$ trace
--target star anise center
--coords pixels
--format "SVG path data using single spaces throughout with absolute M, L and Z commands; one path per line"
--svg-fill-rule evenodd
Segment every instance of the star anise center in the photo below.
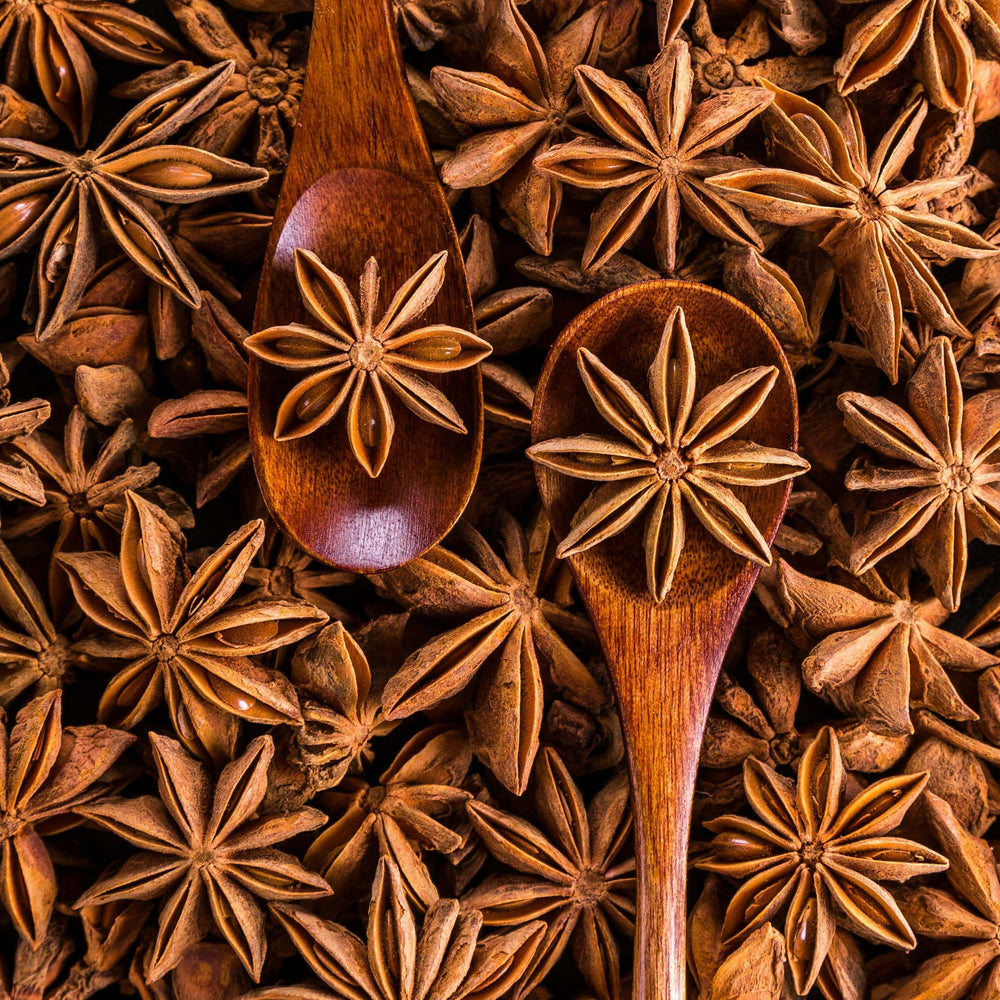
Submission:
M 712 60 L 703 67 L 703 75 L 705 80 L 710 86 L 720 89 L 726 89 L 731 86 L 735 78 L 736 72 L 734 62 L 727 56 L 721 56 Z
M 168 663 L 172 661 L 178 653 L 180 646 L 178 639 L 172 634 L 160 635 L 152 644 L 153 651 L 160 663 Z
M 959 463 L 943 468 L 940 474 L 940 484 L 953 493 L 962 493 L 972 484 L 972 474 L 968 467 Z
M 811 868 L 815 868 L 822 861 L 825 851 L 824 844 L 817 842 L 806 841 L 799 847 L 799 855 L 802 863 Z
M 799 755 L 799 736 L 794 732 L 789 732 L 775 735 L 769 742 L 769 751 L 771 759 L 775 764 L 782 765 L 790 764 Z
M 860 216 L 865 219 L 871 221 L 878 221 L 882 219 L 884 215 L 884 208 L 878 196 L 874 194 L 866 188 L 861 188 L 858 193 L 857 209 Z
M 12 838 L 20 832 L 25 825 L 24 821 L 15 810 L 7 813 L 0 813 L 0 843 Z
M 683 164 L 676 154 L 669 154 L 662 157 L 659 164 L 659 172 L 666 177 L 671 177 L 679 175 L 682 171 Z
M 286 96 L 290 81 L 288 71 L 276 66 L 256 66 L 248 72 L 246 79 L 246 89 L 249 96 L 261 105 L 276 105 Z
M 214 852 L 207 848 L 202 848 L 192 852 L 190 856 L 191 866 L 201 869 L 205 869 L 214 866 L 216 859 Z
M 362 339 L 356 342 L 351 348 L 349 354 L 349 360 L 354 367 L 370 372 L 378 368 L 384 355 L 384 349 L 381 343 L 371 335 L 367 335 Z
M 290 567 L 278 565 L 271 569 L 268 584 L 268 594 L 279 597 L 291 596 L 294 591 L 294 573 Z
M 668 446 L 660 451 L 656 464 L 657 475 L 665 482 L 675 481 L 684 477 L 688 470 L 689 464 L 681 452 Z
M 590 868 L 583 868 L 575 880 L 575 897 L 582 905 L 596 905 L 607 895 L 607 882 L 603 872 Z
M 522 618 L 526 618 L 530 616 L 536 608 L 538 601 L 536 596 L 529 588 L 522 586 L 515 586 L 510 589 L 509 594 L 509 601 L 517 611 Z
M 61 679 L 66 673 L 71 661 L 70 644 L 66 636 L 58 635 L 56 639 L 43 649 L 39 654 L 37 662 L 40 672 L 48 678 Z
M 67 506 L 72 513 L 79 517 L 84 517 L 88 515 L 92 512 L 92 507 L 88 500 L 86 492 L 80 492 L 71 494 L 67 496 Z
M 918 612 L 918 607 L 910 602 L 903 600 L 899 600 L 893 605 L 892 616 L 902 623 L 907 624 L 916 624 L 920 619 Z
M 373 813 L 379 812 L 384 804 L 388 796 L 388 791 L 383 785 L 370 786 L 362 795 L 360 805 L 366 812 Z

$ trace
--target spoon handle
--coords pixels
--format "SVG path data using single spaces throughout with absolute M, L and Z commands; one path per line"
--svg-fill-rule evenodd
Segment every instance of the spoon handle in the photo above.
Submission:
M 289 164 L 276 212 L 274 232 L 280 232 L 282 223 L 305 190 L 322 175 L 339 169 L 364 168 L 387 170 L 426 184 L 442 213 L 447 213 L 447 205 L 439 185 L 431 154 L 405 77 L 397 31 L 389 0 L 316 0 L 306 78 Z M 383 219 L 381 224 L 391 227 L 395 220 Z

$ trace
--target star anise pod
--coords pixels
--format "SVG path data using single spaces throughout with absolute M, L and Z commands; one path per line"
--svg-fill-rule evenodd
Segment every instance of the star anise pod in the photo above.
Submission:
M 906 573 L 897 581 L 895 590 L 871 572 L 865 579 L 869 593 L 805 576 L 782 560 L 779 566 L 780 592 L 792 620 L 819 642 L 806 654 L 802 667 L 807 686 L 816 693 L 847 690 L 848 699 L 860 718 L 877 730 L 900 733 L 913 732 L 910 709 L 926 708 L 952 720 L 963 721 L 977 718 L 975 713 L 961 698 L 945 670 L 981 671 L 998 662 L 994 657 L 941 627 L 950 614 L 937 598 L 912 600 Z
M 933 103 L 949 112 L 958 113 L 968 105 L 972 96 L 976 70 L 977 47 L 983 59 L 1000 60 L 1000 8 L 991 0 L 965 0 L 961 4 L 942 0 L 877 0 L 873 4 L 861 0 L 844 0 L 849 4 L 865 3 L 864 8 L 845 26 L 842 53 L 835 66 L 840 93 L 849 94 L 868 87 L 898 67 L 911 53 L 915 60 L 914 71 Z M 974 47 L 968 33 L 974 33 L 979 45 Z
M 853 437 L 885 457 L 877 462 L 859 458 L 844 480 L 848 489 L 886 494 L 882 501 L 870 500 L 858 520 L 851 550 L 851 571 L 863 575 L 886 556 L 912 542 L 917 559 L 928 574 L 935 593 L 947 611 L 958 609 L 967 570 L 969 537 L 978 537 L 991 544 L 1000 544 L 1000 455 L 1000 390 L 988 390 L 965 400 L 951 342 L 943 336 L 933 340 L 906 386 L 906 409 L 886 399 L 849 391 L 837 397 L 846 428 Z
M 416 373 L 444 374 L 472 367 L 490 354 L 490 345 L 468 331 L 440 323 L 410 329 L 434 302 L 444 282 L 447 250 L 434 255 L 394 293 L 392 300 L 379 319 L 375 315 L 380 303 L 379 267 L 374 257 L 368 259 L 360 279 L 360 299 L 356 301 L 343 279 L 325 266 L 313 252 L 295 249 L 295 274 L 303 304 L 323 329 L 314 329 L 299 323 L 267 328 L 246 339 L 245 347 L 265 362 L 305 374 L 280 403 L 273 436 L 280 441 L 303 437 L 328 424 L 347 405 L 348 439 L 354 456 L 371 477 L 377 477 L 385 465 L 393 439 L 395 423 L 386 390 L 421 419 L 461 434 L 467 433 L 463 420 L 444 392 Z
M 224 156 L 237 155 L 248 136 L 252 136 L 250 163 L 280 174 L 287 166 L 289 137 L 297 119 L 303 86 L 309 33 L 307 27 L 286 31 L 284 19 L 279 13 L 252 19 L 246 27 L 246 43 L 234 29 L 222 9 L 206 0 L 167 0 L 167 5 L 189 43 L 211 61 L 232 60 L 236 68 L 217 104 L 201 118 L 187 138 L 190 144 Z M 134 99 L 146 97 L 156 89 L 196 70 L 191 61 L 181 60 L 113 88 L 112 96 Z
M 518 991 L 545 927 L 540 920 L 506 933 L 481 937 L 482 915 L 452 899 L 439 899 L 429 906 L 419 929 L 399 868 L 389 860 L 381 860 L 377 868 L 368 912 L 367 941 L 363 942 L 348 929 L 293 905 L 275 904 L 271 908 L 302 957 L 323 984 L 318 987 L 272 987 L 251 992 L 244 1000 L 284 1000 L 292 996 L 310 1000 L 340 1000 L 347 995 L 361 1000 L 458 1000 L 497 1000 Z
M 926 98 L 916 97 L 900 113 L 870 157 L 857 110 L 848 98 L 833 98 L 829 113 L 808 100 L 760 80 L 776 97 L 762 118 L 769 140 L 775 166 L 751 167 L 712 177 L 705 183 L 755 217 L 776 225 L 808 228 L 822 238 L 819 247 L 830 255 L 839 278 L 843 309 L 876 363 L 895 383 L 907 310 L 934 328 L 955 337 L 968 336 L 928 263 L 989 256 L 1000 251 L 964 226 L 925 212 L 922 205 L 931 197 L 940 197 L 965 182 L 959 177 L 942 177 L 898 183 L 928 109 Z
M 738 88 L 713 97 L 693 107 L 693 73 L 689 45 L 677 39 L 661 51 L 649 72 L 646 107 L 629 87 L 598 69 L 584 66 L 576 70 L 577 89 L 589 115 L 610 138 L 611 142 L 581 137 L 548 150 L 536 158 L 536 167 L 566 183 L 607 194 L 594 212 L 583 256 L 583 267 L 601 266 L 627 242 L 654 206 L 658 217 L 654 246 L 659 267 L 672 272 L 676 267 L 682 207 L 698 226 L 713 235 L 737 243 L 752 243 L 762 250 L 763 244 L 742 211 L 705 185 L 704 178 L 734 169 L 744 161 L 715 152 L 763 112 L 773 99 L 769 91 L 759 87 Z
M 311 869 L 320 871 L 336 893 L 335 904 L 346 904 L 362 894 L 379 857 L 390 858 L 400 868 L 408 896 L 417 905 L 428 908 L 439 896 L 422 851 L 433 851 L 446 855 L 463 847 L 465 837 L 455 830 L 455 814 L 472 795 L 461 787 L 472 761 L 465 730 L 446 724 L 425 728 L 406 743 L 374 785 L 362 778 L 346 777 L 335 790 L 321 793 L 316 800 L 335 819 L 318 835 L 305 854 L 305 862 Z
M 6 387 L 8 376 L 6 367 L 0 359 L 0 498 L 26 502 L 41 507 L 46 501 L 43 485 L 35 467 L 25 460 L 16 445 L 23 443 L 51 416 L 51 406 L 45 399 L 37 398 L 20 403 L 10 403 L 10 392 Z
M 0 261 L 40 244 L 32 291 L 37 300 L 36 336 L 41 340 L 57 331 L 77 307 L 98 263 L 101 228 L 152 279 L 163 284 L 191 308 L 199 303 L 198 285 L 143 202 L 188 203 L 253 189 L 266 181 L 266 171 L 189 146 L 165 144 L 166 140 L 215 104 L 233 71 L 233 63 L 222 63 L 210 69 L 195 73 L 152 94 L 126 114 L 96 149 L 75 155 L 25 140 L 0 139 L 0 237 Z
M 757 77 L 763 76 L 785 89 L 795 93 L 810 90 L 832 80 L 832 61 L 826 56 L 780 55 L 765 59 L 771 47 L 771 36 L 768 25 L 768 13 L 763 6 L 753 6 L 727 39 L 717 35 L 713 29 L 707 3 L 703 0 L 696 0 L 690 30 L 692 42 L 691 53 L 697 96 L 703 97 L 735 87 L 752 85 Z
M 0 961 L 0 1000 L 86 1000 L 115 983 L 118 979 L 117 970 L 98 968 L 85 960 L 75 960 L 76 947 L 67 918 L 57 914 L 52 919 L 42 940 L 34 948 L 25 938 L 18 939 L 11 969 L 5 969 Z
M 203 764 L 186 753 L 175 740 L 153 733 L 149 735 L 160 797 L 118 798 L 88 806 L 79 812 L 141 850 L 102 878 L 77 901 L 76 908 L 169 895 L 160 906 L 158 932 L 147 975 L 154 982 L 176 966 L 188 948 L 202 940 L 212 926 L 224 937 L 254 980 L 258 982 L 267 947 L 263 901 L 298 901 L 328 895 L 331 889 L 321 877 L 305 870 L 296 858 L 272 846 L 321 825 L 325 816 L 313 807 L 284 814 L 260 814 L 259 808 L 266 792 L 268 766 L 275 750 L 270 736 L 256 737 L 243 753 L 225 765 L 215 783 Z
M 723 931 L 723 945 L 736 944 L 757 928 L 786 912 L 784 929 L 788 961 L 797 993 L 807 994 L 818 978 L 838 922 L 872 941 L 908 950 L 916 945 L 913 933 L 890 893 L 880 883 L 897 882 L 946 869 L 947 859 L 914 841 L 887 835 L 900 823 L 927 783 L 927 773 L 881 778 L 844 803 L 845 772 L 836 736 L 828 726 L 818 735 L 803 756 L 795 784 L 764 763 L 750 757 L 744 764 L 745 795 L 758 820 L 731 814 L 705 823 L 715 834 L 708 857 L 697 862 L 698 867 L 744 881 L 727 908 Z
M 293 734 L 293 742 L 303 766 L 311 775 L 310 786 L 322 790 L 338 786 L 348 774 L 359 770 L 374 760 L 372 741 L 393 731 L 399 723 L 387 718 L 382 707 L 380 686 L 373 687 L 372 671 L 363 650 L 338 620 L 298 645 L 292 663 L 290 676 L 299 689 L 304 725 Z
M 564 763 L 554 751 L 544 747 L 536 761 L 534 801 L 542 828 L 478 800 L 470 802 L 467 808 L 474 827 L 493 857 L 521 875 L 508 871 L 492 875 L 464 897 L 463 904 L 481 910 L 487 926 L 519 926 L 543 916 L 547 921 L 545 933 L 522 989 L 525 993 L 542 980 L 572 941 L 573 955 L 588 985 L 601 1000 L 616 1000 L 622 996 L 619 947 L 614 929 L 631 939 L 634 934 L 635 902 L 635 860 L 632 850 L 632 819 L 626 775 L 620 773 L 595 794 L 588 807 Z
M 539 254 L 552 252 L 555 221 L 562 203 L 562 183 L 557 177 L 538 171 L 533 159 L 552 145 L 577 133 L 583 112 L 573 72 L 578 65 L 592 65 L 598 57 L 605 23 L 605 4 L 597 4 L 573 19 L 543 44 L 525 20 L 515 0 L 499 0 L 482 41 L 482 70 L 468 71 L 437 66 L 431 71 L 431 82 L 439 100 L 452 117 L 478 131 L 462 141 L 441 168 L 442 181 L 451 188 L 464 189 L 500 182 L 500 203 L 519 235 Z
M 613 372 L 585 347 L 577 351 L 578 368 L 591 400 L 618 436 L 589 434 L 542 442 L 527 449 L 531 459 L 564 475 L 600 483 L 581 506 L 557 551 L 561 558 L 590 548 L 624 531 L 640 515 L 647 512 L 644 542 L 648 591 L 660 602 L 670 590 L 685 541 L 686 508 L 723 546 L 763 566 L 771 563 L 771 550 L 740 498 L 729 487 L 757 487 L 784 481 L 808 470 L 808 463 L 793 452 L 733 438 L 761 408 L 779 375 L 774 365 L 742 370 L 695 401 L 697 376 L 693 350 L 682 307 L 677 306 L 667 321 L 658 350 L 649 369 L 649 404 L 630 383 Z
M 106 774 L 135 738 L 129 734 L 98 725 L 62 728 L 62 692 L 57 689 L 30 702 L 18 712 L 14 724 L 8 728 L 5 717 L 0 716 L 0 839 L 3 875 L 0 879 L 0 900 L 19 934 L 35 949 L 44 941 L 56 900 L 57 886 L 55 869 L 44 840 L 47 832 L 63 831 L 81 822 L 81 809 L 107 795 L 110 785 Z
M 46 694 L 64 685 L 77 658 L 67 637 L 57 630 L 44 600 L 31 578 L 19 565 L 7 547 L 0 541 L 0 612 L 2 619 L 0 626 L 0 705 L 7 706 L 30 688 L 32 696 Z
M 127 493 L 120 556 L 98 551 L 62 554 L 57 558 L 68 574 L 78 606 L 102 631 L 81 641 L 77 648 L 91 657 L 128 661 L 107 684 L 98 711 L 100 718 L 130 730 L 165 700 L 176 733 L 191 751 L 221 761 L 233 757 L 241 720 L 263 724 L 302 723 L 294 688 L 283 674 L 257 665 L 250 657 L 281 647 L 307 635 L 327 620 L 326 614 L 300 600 L 255 600 L 245 603 L 235 599 L 246 572 L 264 540 L 264 524 L 254 520 L 232 533 L 223 545 L 208 556 L 193 574 L 186 563 L 186 544 L 178 524 L 162 510 L 134 493 Z
M 5 64 L 6 83 L 23 91 L 34 77 L 50 109 L 71 130 L 75 144 L 81 146 L 86 142 L 97 97 L 97 75 L 86 49 L 88 44 L 103 56 L 140 64 L 166 64 L 180 52 L 180 44 L 153 20 L 131 9 L 126 4 L 99 0 L 4 0 L 0 5 L 0 47 L 6 47 Z
M 463 521 L 448 543 L 467 553 L 468 559 L 440 545 L 405 566 L 374 578 L 377 586 L 410 611 L 445 618 L 463 616 L 462 624 L 441 634 L 411 654 L 385 686 L 382 698 L 388 719 L 399 719 L 433 708 L 464 690 L 477 677 L 475 700 L 467 719 L 473 749 L 505 786 L 520 795 L 527 785 L 538 748 L 543 716 L 543 676 L 568 699 L 596 712 L 606 699 L 598 684 L 559 632 L 571 637 L 588 634 L 587 622 L 540 593 L 551 556 L 549 551 L 550 529 L 544 516 L 536 517 L 527 532 L 507 513 L 498 513 L 502 558 L 479 532 Z
M 1000 874 L 992 849 L 986 841 L 976 838 L 965 829 L 946 800 L 927 791 L 924 798 L 924 811 L 949 862 L 947 877 L 952 889 L 951 893 L 932 886 L 902 887 L 896 894 L 897 902 L 916 934 L 942 944 L 938 953 L 924 960 L 912 975 L 885 996 L 889 1000 L 996 1000 L 1000 983 Z

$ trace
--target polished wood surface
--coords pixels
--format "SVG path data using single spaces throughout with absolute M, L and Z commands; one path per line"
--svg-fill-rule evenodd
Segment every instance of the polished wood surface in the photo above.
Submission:
M 295 322 L 315 323 L 302 306 L 294 277 L 293 256 L 296 246 L 312 250 L 357 292 L 358 276 L 370 255 L 379 260 L 384 307 L 396 289 L 437 251 L 449 250 L 445 287 L 423 319 L 474 330 L 472 308 L 455 229 L 404 77 L 395 26 L 386 0 L 318 0 L 315 9 L 305 90 L 289 162 L 275 216 L 267 262 L 262 275 L 254 329 Z M 469 433 L 463 436 L 421 421 L 391 396 L 396 428 L 389 459 L 379 478 L 372 480 L 354 458 L 347 443 L 344 412 L 314 435 L 281 443 L 272 438 L 277 407 L 297 376 L 254 359 L 249 370 L 250 433 L 256 471 L 265 501 L 279 524 L 301 547 L 324 562 L 359 571 L 380 571 L 415 558 L 443 537 L 460 515 L 472 493 L 481 455 L 483 410 L 479 367 L 442 376 L 425 376 L 444 390 L 458 410 Z
M 719 546 L 691 515 L 687 520 L 687 540 L 671 593 L 657 606 L 646 590 L 640 531 L 633 529 L 568 560 L 599 636 L 612 673 L 627 746 L 635 812 L 639 885 L 634 996 L 637 1000 L 685 1000 L 685 888 L 691 805 L 703 730 L 721 662 L 760 568 Z M 756 365 L 775 364 L 782 373 L 763 408 L 738 436 L 776 447 L 794 448 L 797 436 L 797 413 L 792 376 L 779 345 L 760 319 L 730 296 L 706 286 L 662 280 L 626 287 L 593 304 L 565 329 L 550 351 L 537 391 L 532 432 L 534 442 L 586 432 L 608 432 L 586 392 L 576 367 L 576 348 L 586 346 L 645 393 L 646 376 L 668 316 L 678 303 L 684 307 L 697 362 L 697 398 L 736 372 Z M 574 513 L 594 484 L 565 477 L 537 466 L 539 486 L 557 537 L 565 536 Z M 770 541 L 786 508 L 790 482 L 755 490 L 734 488 Z

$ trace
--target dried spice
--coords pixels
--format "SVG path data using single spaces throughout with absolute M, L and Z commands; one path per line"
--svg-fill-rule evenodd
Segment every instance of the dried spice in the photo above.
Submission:
M 725 940 L 737 941 L 785 911 L 785 940 L 789 966 L 797 993 L 805 994 L 814 986 L 833 939 L 835 914 L 846 920 L 853 931 L 874 941 L 900 948 L 913 948 L 917 941 L 891 894 L 879 883 L 898 882 L 947 868 L 947 859 L 911 840 L 887 836 L 901 821 L 922 791 L 927 775 L 908 775 L 876 781 L 846 803 L 842 802 L 845 774 L 837 740 L 831 729 L 823 730 L 803 756 L 795 785 L 765 764 L 750 757 L 744 765 L 744 782 L 748 801 L 759 820 L 727 815 L 706 824 L 715 834 L 708 857 L 697 866 L 745 881 L 729 904 L 722 932 Z
M 560 557 L 583 551 L 625 530 L 641 513 L 647 512 L 644 543 L 648 592 L 660 602 L 670 590 L 685 540 L 686 508 L 720 544 L 755 562 L 766 565 L 772 561 L 769 546 L 732 487 L 757 487 L 784 481 L 807 470 L 809 464 L 792 452 L 733 438 L 761 408 L 779 374 L 773 366 L 743 370 L 695 400 L 697 376 L 692 346 L 681 306 L 669 318 L 648 374 L 650 404 L 632 385 L 613 372 L 584 347 L 578 350 L 578 367 L 591 400 L 618 437 L 589 434 L 539 443 L 527 450 L 533 460 L 567 476 L 605 483 L 588 496 L 557 551 Z
M 293 371 L 306 373 L 281 402 L 276 419 L 274 438 L 281 441 L 307 436 L 332 421 L 346 404 L 349 443 L 354 456 L 372 478 L 379 476 L 387 460 L 396 427 L 386 389 L 421 419 L 462 435 L 467 431 L 461 417 L 444 392 L 416 373 L 444 374 L 471 367 L 490 354 L 491 346 L 472 333 L 441 323 L 410 329 L 434 302 L 444 282 L 447 250 L 434 255 L 398 289 L 379 319 L 375 319 L 380 300 L 379 267 L 374 257 L 368 259 L 360 279 L 360 297 L 356 300 L 341 277 L 332 272 L 311 251 L 295 249 L 295 276 L 304 306 L 323 327 L 320 331 L 298 323 L 267 328 L 248 337 L 244 347 L 266 362 Z
M 153 983 L 175 967 L 187 949 L 205 937 L 210 920 L 257 982 L 267 950 L 263 906 L 258 900 L 291 902 L 327 895 L 331 890 L 322 878 L 305 870 L 294 857 L 272 846 L 320 825 L 325 817 L 317 809 L 305 808 L 281 815 L 258 815 L 258 809 L 265 795 L 268 765 L 274 752 L 271 737 L 256 737 L 242 754 L 225 765 L 214 784 L 206 768 L 172 739 L 152 734 L 150 738 L 160 797 L 115 798 L 80 809 L 81 814 L 142 849 L 120 868 L 101 879 L 75 903 L 79 907 L 166 896 L 159 910 L 159 928 L 146 977 Z

